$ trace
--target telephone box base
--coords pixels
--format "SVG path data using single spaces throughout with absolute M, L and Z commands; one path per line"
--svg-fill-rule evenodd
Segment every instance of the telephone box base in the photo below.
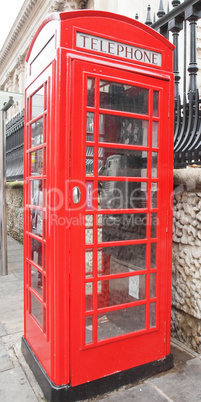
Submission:
M 27 362 L 40 386 L 46 399 L 51 402 L 76 401 L 88 399 L 92 397 L 113 391 L 121 386 L 136 382 L 161 372 L 169 370 L 173 367 L 173 355 L 169 354 L 163 359 L 155 361 L 118 373 L 84 384 L 74 387 L 69 384 L 67 385 L 57 386 L 51 382 L 49 378 L 24 337 L 22 337 L 22 352 Z

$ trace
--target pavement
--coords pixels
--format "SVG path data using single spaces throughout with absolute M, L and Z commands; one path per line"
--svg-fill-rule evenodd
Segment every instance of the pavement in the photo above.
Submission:
M 21 339 L 23 335 L 23 246 L 13 239 L 8 236 L 8 275 L 0 277 L 0 401 L 5 402 L 29 402 L 46 401 L 42 391 L 34 377 L 21 352 Z M 163 402 L 167 401 L 172 402 L 197 402 L 201 401 L 201 356 L 186 347 L 174 339 L 171 343 L 171 348 L 174 358 L 174 367 L 167 372 L 156 375 L 136 384 L 130 384 L 107 394 L 87 400 L 90 402 L 95 401 L 133 402 Z

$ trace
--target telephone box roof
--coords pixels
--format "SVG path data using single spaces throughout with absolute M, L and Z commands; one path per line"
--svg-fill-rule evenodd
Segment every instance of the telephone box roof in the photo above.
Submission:
M 68 46 L 65 46 L 66 44 L 65 36 L 67 35 L 68 27 L 82 27 L 87 31 L 106 35 L 123 40 L 127 40 L 131 43 L 136 43 L 140 40 L 141 44 L 145 46 L 155 47 L 159 48 L 159 43 L 163 51 L 166 49 L 172 51 L 175 46 L 164 37 L 156 31 L 148 26 L 138 21 L 125 16 L 105 11 L 89 10 L 77 10 L 68 12 L 54 13 L 50 14 L 42 23 L 37 30 L 32 40 L 27 54 L 26 61 L 28 62 L 32 52 L 35 42 L 43 29 L 49 22 L 55 22 L 60 28 L 60 40 L 57 46 L 66 47 L 70 47 L 68 42 Z

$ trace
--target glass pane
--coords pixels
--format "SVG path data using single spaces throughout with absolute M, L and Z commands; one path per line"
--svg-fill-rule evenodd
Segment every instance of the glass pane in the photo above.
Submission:
M 102 237 L 103 239 L 102 233 L 103 217 L 103 215 L 98 215 L 98 222 L 97 220 L 98 226 L 98 242 L 102 242 Z
M 31 147 L 35 147 L 43 143 L 43 119 L 40 119 L 31 125 Z
M 42 267 L 42 244 L 41 242 L 37 240 L 32 238 L 31 241 L 31 259 L 41 267 Z
M 86 283 L 85 286 L 85 307 L 86 311 L 92 310 L 93 308 L 93 283 Z
M 156 297 L 156 273 L 154 273 L 150 275 L 150 298 Z
M 148 121 L 146 120 L 130 118 L 118 116 L 100 114 L 99 119 L 99 141 L 101 142 L 134 145 L 147 146 L 148 130 Z
M 152 213 L 151 216 L 151 236 L 152 238 L 156 238 L 157 236 L 157 226 L 158 224 L 157 219 L 157 215 L 156 213 Z
M 151 268 L 156 268 L 156 243 L 151 243 Z
M 99 114 L 99 142 L 104 142 L 105 140 L 105 136 L 103 130 L 103 125 L 105 117 L 103 114 Z
M 88 176 L 93 175 L 93 160 L 94 148 L 92 147 L 87 146 L 86 149 L 86 175 Z
M 41 271 L 40 273 L 32 264 L 31 267 L 31 286 L 42 298 L 42 276 Z
M 43 308 L 44 320 L 44 327 L 43 330 L 45 334 L 46 332 L 46 314 L 47 316 L 46 312 L 46 308 Z
M 42 207 L 43 205 L 43 191 L 42 184 L 43 184 L 42 180 L 30 180 L 30 198 L 29 202 L 33 205 L 39 206 Z
M 46 175 L 46 159 L 47 161 L 46 154 L 47 154 L 46 147 L 43 148 L 44 155 L 44 159 L 43 170 L 43 174 Z
M 41 224 L 42 228 L 42 233 L 44 241 L 46 239 L 46 235 L 47 229 L 46 230 L 47 226 L 47 213 L 45 212 L 43 212 L 42 219 L 42 223 L 41 221 L 42 225 Z
M 145 299 L 145 290 L 146 276 L 144 275 L 137 275 L 139 276 L 135 276 L 129 277 L 129 296 L 133 298 L 133 302 L 135 300 L 141 300 Z
M 92 277 L 93 275 L 93 252 L 91 251 L 86 251 L 85 254 L 85 273 L 86 277 Z
M 32 119 L 36 117 L 42 113 L 43 113 L 44 107 L 44 87 L 42 87 L 33 95 L 31 99 L 32 99 L 32 103 L 31 112 Z
M 152 125 L 152 147 L 158 147 L 158 131 L 159 123 L 157 122 L 153 122 Z
M 31 175 L 34 176 L 42 175 L 43 173 L 43 149 L 39 149 L 39 150 L 32 152 L 31 153 Z
M 86 126 L 87 138 L 86 136 L 87 141 L 93 141 L 94 125 L 94 113 L 88 112 L 87 113 L 87 121 Z
M 93 215 L 86 215 L 85 218 L 85 227 L 86 225 L 85 234 L 85 240 L 86 244 L 92 244 L 93 242 Z
M 42 211 L 36 210 L 37 209 L 32 209 L 31 212 L 31 232 L 38 236 L 42 237 L 43 231 L 43 215 Z
M 91 343 L 93 339 L 93 317 L 91 316 L 87 317 L 86 316 L 85 323 L 85 344 Z
M 98 295 L 98 308 L 104 308 L 110 306 L 127 303 L 134 302 L 138 300 L 143 300 L 145 297 L 145 275 L 141 275 L 139 276 L 135 276 L 124 278 L 113 279 L 109 280 L 99 281 L 97 285 L 99 287 L 101 283 L 102 293 Z
M 100 199 L 99 205 L 99 209 L 118 209 L 131 208 L 135 209 L 142 208 L 146 208 L 147 200 L 147 183 L 138 182 L 118 181 L 99 181 L 99 185 L 100 193 L 99 195 Z
M 94 103 L 95 87 L 95 79 L 93 78 L 88 78 L 87 81 L 87 106 L 92 107 L 94 107 Z
M 103 253 L 102 250 L 98 250 L 98 275 L 104 275 L 104 272 L 107 272 L 108 274 L 108 270 L 110 265 L 110 256 L 106 254 Z
M 119 83 L 104 81 L 100 81 L 100 108 L 131 112 L 133 113 L 148 114 L 148 89 L 143 88 L 135 86 L 126 85 Z
M 159 92 L 157 91 L 153 91 L 153 115 L 154 117 L 158 117 L 159 115 Z
M 153 152 L 152 155 L 152 176 L 153 178 L 157 178 L 158 176 L 158 154 L 157 152 Z
M 40 325 L 42 327 L 43 322 L 42 317 L 42 305 L 38 300 L 32 293 L 31 295 L 31 312 L 34 317 Z
M 145 305 L 140 305 L 142 306 L 137 306 L 120 310 L 109 312 L 105 314 L 98 314 L 98 341 L 134 332 L 145 329 Z
M 93 242 L 93 229 L 85 229 L 85 243 L 88 244 L 92 244 Z
M 133 245 L 110 247 L 104 247 L 98 251 L 98 272 L 99 276 L 106 275 L 111 275 L 124 273 L 129 272 L 133 273 L 139 271 L 146 269 L 146 244 L 140 244 L 138 245 Z
M 102 242 L 119 241 L 127 240 L 146 239 L 146 232 L 147 214 L 123 214 L 111 215 L 107 215 L 99 215 L 100 219 L 99 218 L 98 235 L 98 242 Z
M 46 246 L 44 243 L 43 248 L 43 269 L 45 273 L 46 271 Z
M 43 284 L 42 284 L 44 287 L 44 301 L 46 304 L 46 293 L 47 287 L 46 282 L 46 278 L 47 277 L 43 276 Z
M 85 226 L 91 228 L 89 227 L 93 227 L 93 215 L 86 215 L 85 218 Z
M 151 186 L 151 208 L 157 208 L 157 183 L 152 183 Z
M 103 148 L 101 147 L 98 152 L 99 158 L 99 175 L 110 176 L 116 176 L 137 177 L 147 177 L 147 152 L 145 151 L 130 150 L 126 149 Z
M 155 327 L 156 325 L 156 303 L 151 303 L 150 306 L 150 328 Z

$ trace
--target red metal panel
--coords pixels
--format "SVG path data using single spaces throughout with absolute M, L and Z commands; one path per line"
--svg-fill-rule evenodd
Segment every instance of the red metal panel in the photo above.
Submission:
M 51 380 L 57 385 L 69 382 L 69 267 L 69 228 L 68 221 L 69 217 L 68 194 L 69 160 L 69 137 L 68 133 L 69 127 L 69 123 L 67 119 L 67 105 L 69 108 L 67 92 L 66 59 L 66 53 L 59 48 L 57 57 L 58 62 L 55 66 L 55 83 L 54 96 L 52 100 L 54 119 L 52 123 L 52 135 L 49 152 L 50 173 L 49 212 L 50 246 L 49 250 L 52 270 L 51 287 L 51 303 L 52 325 L 51 329 L 52 333 L 52 347 L 51 351 L 52 367 Z
M 50 120 L 53 105 L 50 99 L 53 89 L 52 70 L 51 65 L 47 70 L 40 75 L 26 91 L 26 106 L 25 149 L 25 169 L 24 178 L 25 182 L 24 201 L 25 214 L 24 227 L 24 263 L 25 283 L 24 287 L 25 291 L 25 337 L 40 362 L 49 376 L 51 375 L 51 350 L 50 346 L 51 334 L 50 328 L 51 320 L 50 301 L 52 296 L 50 290 L 51 267 L 49 263 L 49 234 L 47 230 L 47 183 L 49 179 L 49 159 L 47 156 L 47 150 L 49 147 L 51 127 L 50 126 Z M 33 231 L 33 211 L 42 215 L 43 222 L 42 227 L 42 232 Z M 40 154 L 42 166 L 35 165 L 37 152 L 41 153 Z M 42 187 L 42 197 L 39 204 L 40 191 L 38 186 L 41 181 Z M 40 251 L 36 249 L 33 242 L 35 239 L 40 246 Z M 36 205 L 33 199 L 38 192 L 38 197 Z M 42 87 L 42 94 L 38 94 Z M 37 170 L 34 172 L 33 166 Z
M 80 223 L 71 227 L 70 235 L 71 239 L 70 259 L 71 263 L 70 286 L 71 314 L 70 332 L 71 364 L 71 382 L 73 386 L 152 361 L 163 358 L 169 348 L 170 338 L 164 344 L 164 332 L 167 324 L 169 330 L 170 303 L 169 303 L 171 268 L 170 260 L 164 262 L 164 257 L 171 242 L 171 233 L 166 233 L 166 211 L 170 209 L 169 165 L 170 161 L 169 149 L 172 145 L 172 138 L 169 134 L 169 123 L 168 114 L 170 106 L 168 102 L 169 81 L 152 78 L 138 74 L 128 73 L 122 70 L 112 69 L 105 66 L 74 61 L 72 66 L 74 86 L 72 90 L 72 117 L 71 140 L 72 144 L 71 165 L 71 194 L 74 186 L 80 185 L 81 195 L 80 205 L 74 205 L 71 200 L 71 219 Z M 97 304 L 97 292 L 96 283 L 102 279 L 97 276 L 97 263 L 93 259 L 94 273 L 92 279 L 85 280 L 84 268 L 85 264 L 84 251 L 86 247 L 84 230 L 85 198 L 86 146 L 94 146 L 94 171 L 88 180 L 94 180 L 94 187 L 98 189 L 98 165 L 97 154 L 99 117 L 98 109 L 102 114 L 104 110 L 99 108 L 99 96 L 96 92 L 95 106 L 87 108 L 86 101 L 86 76 L 96 78 L 96 91 L 100 80 L 112 81 L 132 85 L 148 88 L 149 92 L 149 109 L 148 113 L 149 127 L 149 141 L 146 147 L 134 147 L 134 149 L 148 150 L 147 178 L 141 181 L 147 183 L 147 202 L 145 210 L 149 218 L 147 222 L 147 234 L 145 240 L 126 241 L 123 239 L 118 243 L 114 241 L 98 244 L 97 233 L 94 226 L 94 234 L 92 243 L 87 248 L 95 253 L 97 249 L 103 246 L 107 247 L 136 244 L 146 244 L 147 251 L 146 266 L 146 300 L 132 304 L 136 306 L 146 305 L 146 324 L 145 329 L 108 339 L 97 341 L 97 314 L 116 311 L 123 306 L 111 307 L 101 309 Z M 152 244 L 150 220 L 151 212 L 157 214 L 160 224 L 157 228 L 154 242 L 157 242 L 158 252 L 157 269 L 150 270 L 150 249 Z M 150 277 L 152 273 L 157 273 L 157 288 L 155 297 L 151 298 L 152 307 L 156 306 L 156 326 L 148 329 L 150 318 L 149 308 L 150 304 Z M 85 143 L 86 127 L 86 116 L 87 110 L 95 112 L 94 127 L 94 139 L 90 142 Z M 90 343 L 85 345 L 84 317 L 92 315 L 93 339 Z M 91 312 L 85 314 L 85 288 L 87 284 L 94 288 L 93 296 L 94 302 Z M 150 209 L 150 195 L 151 183 L 157 183 L 158 189 L 158 207 Z M 160 132 L 158 145 L 151 148 L 152 134 L 152 121 L 160 122 Z M 153 117 L 152 109 L 154 91 L 159 91 L 159 117 Z M 158 155 L 158 174 L 156 178 L 151 178 L 152 152 Z M 94 191 L 93 212 L 90 208 L 90 216 L 96 217 L 97 194 Z M 112 214 L 122 213 L 122 210 L 111 210 Z M 111 276 L 109 277 L 121 279 L 122 275 Z M 114 115 L 118 113 L 112 110 L 106 112 Z M 123 112 L 119 115 L 129 116 L 132 114 Z M 107 288 L 102 287 L 102 292 L 107 292 Z M 77 132 L 81 139 L 77 142 Z M 123 181 L 129 180 L 125 178 L 117 178 Z M 138 179 L 130 178 L 131 182 Z M 126 208 L 123 212 L 129 212 Z M 131 304 L 125 304 L 128 308 Z
M 65 119 L 68 101 L 66 74 L 66 52 L 58 50 L 58 63 L 54 61 L 51 68 L 41 74 L 27 90 L 27 111 L 30 106 L 31 98 L 44 83 L 48 83 L 47 94 L 45 101 L 45 110 L 47 107 L 47 120 L 45 144 L 30 149 L 30 129 L 32 122 L 38 122 L 38 117 L 31 120 L 30 111 L 27 120 L 27 133 L 25 137 L 29 136 L 29 141 L 25 145 L 25 183 L 27 182 L 25 189 L 25 225 L 25 235 L 24 240 L 25 260 L 25 337 L 50 378 L 56 384 L 69 383 L 69 232 L 68 178 L 69 174 L 69 135 L 64 135 L 69 129 L 70 122 Z M 30 241 L 30 223 L 27 219 L 28 214 L 31 210 L 30 206 L 28 181 L 33 182 L 31 177 L 33 173 L 30 169 L 30 153 L 42 147 L 46 150 L 44 154 L 47 174 L 35 177 L 46 181 L 45 196 L 47 205 L 43 205 L 46 216 L 44 223 L 46 227 L 46 238 L 43 242 L 46 248 L 46 270 L 44 274 L 39 265 L 32 261 L 30 248 L 32 243 Z M 27 268 L 29 261 L 46 279 L 43 288 L 43 298 L 45 291 L 46 299 L 45 305 L 31 285 L 32 279 L 31 272 L 27 273 Z M 32 313 L 31 306 L 32 293 L 38 301 L 38 308 L 43 305 L 47 312 L 47 323 L 43 330 Z M 42 208 L 33 206 L 37 211 Z
M 133 44 L 134 43 L 138 45 L 139 43 L 146 48 L 157 48 L 163 51 L 165 50 L 163 56 L 164 58 L 162 66 L 166 71 L 172 71 L 171 54 L 174 46 L 156 31 L 145 25 L 143 25 L 137 21 L 122 15 L 102 11 L 88 10 L 78 10 L 73 12 L 61 13 L 54 13 L 47 17 L 40 26 L 35 34 L 26 57 L 27 62 L 31 59 L 35 44 L 42 30 L 48 23 L 55 22 L 52 26 L 52 32 L 56 34 L 56 42 L 59 37 L 61 47 L 68 48 L 75 48 L 75 30 L 82 29 L 89 34 L 98 34 L 113 40 L 123 40 L 127 43 Z M 103 55 L 101 51 L 99 55 Z

